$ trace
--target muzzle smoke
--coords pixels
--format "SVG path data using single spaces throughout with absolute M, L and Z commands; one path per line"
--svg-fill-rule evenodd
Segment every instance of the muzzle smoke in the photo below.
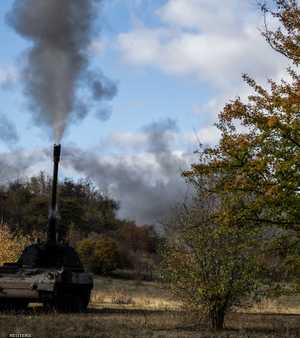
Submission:
M 33 43 L 27 53 L 27 57 L 23 71 L 24 92 L 30 101 L 30 109 L 34 114 L 34 119 L 37 124 L 47 126 L 51 131 L 55 142 L 59 143 L 69 122 L 84 118 L 91 109 L 95 108 L 95 103 L 103 99 L 111 99 L 116 93 L 116 86 L 102 74 L 91 69 L 88 50 L 95 32 L 94 24 L 101 0 L 15 0 L 12 8 L 6 17 L 9 24 L 17 33 Z
M 178 128 L 176 122 L 171 119 L 166 119 L 146 125 L 143 129 L 146 138 L 145 151 L 144 155 L 131 157 L 126 156 L 122 157 L 111 157 L 109 160 L 102 157 L 101 152 L 91 151 L 85 151 L 75 148 L 65 148 L 64 153 L 64 165 L 73 169 L 78 173 L 90 178 L 97 184 L 100 189 L 109 193 L 112 197 L 120 202 L 120 212 L 119 216 L 129 219 L 134 219 L 140 224 L 157 224 L 163 221 L 175 204 L 185 199 L 188 188 L 184 180 L 181 176 L 181 172 L 188 167 L 192 156 L 186 153 L 181 156 L 172 151 L 172 146 L 178 132 Z

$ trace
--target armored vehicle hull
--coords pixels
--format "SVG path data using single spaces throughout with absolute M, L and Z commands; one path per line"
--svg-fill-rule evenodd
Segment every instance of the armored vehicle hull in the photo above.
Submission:
M 88 305 L 90 298 L 90 294 L 93 287 L 93 278 L 92 274 L 84 272 L 79 259 L 75 251 L 71 247 L 57 244 L 55 247 L 51 247 L 45 245 L 32 245 L 26 248 L 19 260 L 16 264 L 6 264 L 0 268 L 0 309 L 18 310 L 26 308 L 29 303 L 42 303 L 47 307 L 62 311 L 85 311 Z
M 56 203 L 57 197 L 58 166 L 60 158 L 60 153 L 61 149 L 60 145 L 54 145 L 54 163 L 52 192 L 48 225 L 47 238 L 47 242 L 33 244 L 25 248 L 25 249 L 17 262 L 13 264 L 7 263 L 0 267 L 0 309 L 18 309 L 26 308 L 29 303 L 35 302 L 42 303 L 48 307 L 54 308 L 58 310 L 73 311 L 83 311 L 87 308 L 90 298 L 90 294 L 93 287 L 93 275 L 84 271 L 78 255 L 74 249 L 70 246 L 65 244 L 63 240 L 57 241 L 57 207 Z

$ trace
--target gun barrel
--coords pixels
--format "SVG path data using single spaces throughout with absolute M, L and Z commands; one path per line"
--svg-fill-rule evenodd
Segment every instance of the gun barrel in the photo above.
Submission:
M 54 163 L 53 169 L 53 173 L 52 190 L 50 212 L 48 226 L 48 243 L 55 244 L 56 242 L 56 225 L 57 217 L 56 213 L 57 209 L 57 194 L 58 172 L 58 168 L 60 159 L 61 149 L 61 145 L 54 145 L 53 159 Z

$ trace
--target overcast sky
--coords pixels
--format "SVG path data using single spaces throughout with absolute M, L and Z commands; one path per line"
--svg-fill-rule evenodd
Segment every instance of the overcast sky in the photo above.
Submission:
M 100 186 L 121 201 L 121 215 L 135 219 L 139 222 L 153 222 L 159 215 L 158 196 L 172 204 L 177 191 L 174 187 L 178 183 L 178 197 L 185 194 L 179 172 L 189 164 L 198 143 L 211 144 L 218 140 L 218 134 L 213 125 L 220 110 L 225 102 L 238 96 L 247 97 L 248 89 L 241 79 L 242 73 L 247 73 L 264 83 L 267 78 L 278 79 L 285 73 L 286 61 L 267 46 L 259 31 L 262 26 L 262 16 L 257 7 L 255 0 L 139 0 L 109 0 L 98 6 L 98 10 L 102 13 L 97 22 L 97 31 L 89 48 L 89 53 L 93 64 L 101 69 L 104 75 L 116 83 L 118 92 L 114 99 L 101 102 L 102 119 L 92 114 L 79 123 L 69 125 L 63 141 L 65 149 L 79 150 L 86 161 L 93 159 L 98 163 L 89 163 L 89 169 L 77 161 L 65 160 L 63 175 L 89 176 Z M 10 179 L 24 173 L 32 173 L 44 168 L 50 170 L 42 150 L 50 148 L 52 141 L 44 129 L 32 124 L 32 117 L 22 93 L 20 70 L 24 61 L 24 53 L 30 44 L 7 26 L 5 16 L 14 2 L 10 0 L 0 2 L 0 37 L 1 43 L 0 66 L 0 157 L 5 174 Z M 12 170 L 14 160 L 22 165 L 22 170 Z M 166 158 L 174 166 L 166 171 Z M 32 158 L 36 158 L 32 167 L 29 162 Z M 111 174 L 107 173 L 103 176 L 103 170 L 109 170 Z M 123 181 L 132 182 L 131 188 Z

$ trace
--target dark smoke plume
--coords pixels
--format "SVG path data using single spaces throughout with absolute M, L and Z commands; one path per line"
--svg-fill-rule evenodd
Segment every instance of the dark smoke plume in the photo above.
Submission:
M 0 140 L 4 142 L 6 144 L 10 146 L 15 144 L 19 141 L 19 137 L 15 126 L 4 114 L 0 114 Z
M 187 187 L 181 175 L 182 170 L 187 168 L 189 164 L 190 158 L 187 154 L 180 156 L 171 151 L 171 145 L 176 137 L 177 129 L 176 122 L 170 119 L 165 120 L 153 123 L 142 129 L 146 135 L 146 152 L 142 155 L 136 155 L 130 159 L 127 157 L 115 157 L 108 160 L 103 158 L 100 153 L 83 151 L 79 149 L 71 148 L 65 149 L 64 154 L 64 164 L 73 168 L 79 173 L 84 175 L 90 178 L 96 182 L 99 188 L 109 192 L 113 198 L 119 200 L 121 205 L 120 216 L 133 219 L 142 224 L 152 223 L 159 223 L 169 212 L 171 207 L 185 198 Z
M 97 10 L 96 5 L 102 2 L 101 0 L 15 0 L 12 9 L 7 16 L 8 23 L 22 36 L 32 42 L 32 47 L 28 50 L 26 66 L 23 70 L 24 90 L 26 96 L 30 98 L 30 108 L 34 113 L 34 119 L 37 124 L 41 124 L 51 128 L 55 141 L 60 142 L 68 122 L 84 118 L 95 102 L 104 99 L 110 99 L 116 94 L 116 87 L 100 73 L 94 73 L 90 68 L 88 53 L 88 48 L 91 42 Z
M 170 118 L 156 122 L 154 122 L 144 127 L 143 130 L 148 136 L 148 149 L 151 153 L 158 154 L 167 152 L 170 153 L 171 151 L 171 140 L 174 136 L 174 135 L 178 130 L 177 124 L 175 120 Z

